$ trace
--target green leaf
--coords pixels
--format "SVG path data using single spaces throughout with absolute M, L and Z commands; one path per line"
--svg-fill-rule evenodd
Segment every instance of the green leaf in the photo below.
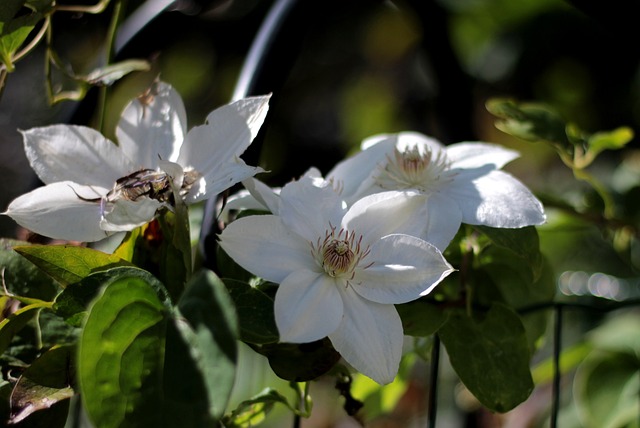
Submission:
M 271 388 L 266 388 L 258 394 L 249 399 L 242 402 L 229 414 L 224 417 L 223 422 L 225 427 L 230 428 L 247 428 L 254 427 L 262 423 L 268 414 L 278 402 L 295 412 L 299 411 L 288 402 L 287 398 L 276 390 Z
M 57 296 L 53 305 L 53 309 L 56 314 L 64 319 L 71 325 L 76 326 L 80 326 L 85 319 L 90 302 L 97 296 L 102 287 L 121 278 L 139 278 L 151 286 L 162 303 L 167 307 L 171 307 L 171 302 L 167 291 L 162 283 L 147 271 L 134 267 L 121 266 L 109 269 L 91 274 L 79 281 L 71 284 L 66 288 Z
M 48 12 L 52 9 L 53 3 L 54 0 L 27 0 L 25 4 L 25 6 L 26 6 L 33 10 L 37 12 L 43 13 Z
M 296 382 L 301 382 L 313 380 L 329 371 L 340 360 L 340 354 L 336 352 L 328 338 L 317 341 L 308 343 L 297 344 L 283 343 L 259 345 L 252 346 L 254 350 L 267 357 L 270 365 L 273 370 L 280 378 Z
M 597 351 L 589 355 L 576 373 L 574 392 L 579 415 L 586 428 L 617 428 L 635 426 L 638 420 L 638 391 L 640 387 L 640 374 L 638 370 L 639 362 L 637 356 L 628 353 Z
M 420 299 L 405 304 L 395 305 L 401 318 L 405 334 L 411 336 L 429 336 L 437 332 L 446 321 L 448 317 L 446 313 L 435 305 L 424 299 Z
M 169 341 L 167 359 L 174 362 L 165 374 L 165 388 L 170 399 L 175 402 L 200 408 L 204 407 L 212 420 L 217 421 L 224 413 L 235 379 L 237 352 L 238 323 L 232 300 L 227 293 L 225 285 L 210 271 L 203 270 L 194 275 L 178 304 L 180 317 L 176 323 L 178 337 L 184 345 L 188 345 L 187 349 L 181 345 L 172 346 L 173 341 Z M 193 376 L 200 384 L 198 389 L 204 388 L 204 394 L 195 394 L 186 379 Z
M 29 245 L 27 242 L 4 239 L 0 239 L 0 270 L 4 269 L 4 280 L 8 290 L 12 294 L 17 296 L 28 297 L 43 300 L 52 300 L 58 291 L 60 285 L 32 263 L 14 251 L 12 247 Z
M 64 287 L 81 280 L 92 273 L 117 266 L 129 266 L 130 264 L 116 256 L 104 253 L 90 248 L 67 245 L 34 245 L 30 246 L 14 247 L 14 250 L 33 263 L 56 280 Z
M 94 70 L 87 75 L 80 77 L 80 79 L 92 85 L 109 86 L 129 73 L 136 71 L 147 71 L 150 69 L 150 65 L 147 61 L 141 60 L 127 60 L 113 64 L 100 68 Z
M 634 134 L 632 129 L 628 127 L 620 127 L 611 131 L 604 131 L 595 133 L 588 138 L 587 142 L 589 151 L 592 157 L 594 157 L 601 152 L 605 150 L 617 150 L 625 147 L 633 138 Z
M 5 65 L 8 72 L 14 71 L 13 56 L 23 44 L 38 21 L 42 19 L 43 15 L 39 13 L 33 13 L 16 17 L 21 8 L 25 4 L 25 0 L 3 0 L 0 3 L 0 59 Z
M 21 308 L 0 322 L 0 355 L 2 355 L 9 346 L 14 336 L 43 308 L 51 307 L 51 304 L 47 302 L 42 302 L 29 305 Z
M 561 375 L 566 374 L 575 369 L 583 362 L 586 357 L 593 349 L 592 345 L 584 342 L 581 342 L 569 347 L 564 347 L 561 353 L 559 362 Z M 549 383 L 553 379 L 554 373 L 554 363 L 552 358 L 550 357 L 536 365 L 532 370 L 532 376 L 535 384 Z
M 530 355 L 524 328 L 517 314 L 507 307 L 499 304 L 494 304 L 483 319 L 470 318 L 463 313 L 453 313 L 438 333 L 446 348 L 451 364 L 463 383 L 476 398 L 486 407 L 493 411 L 500 412 L 509 411 L 528 398 L 534 386 L 529 368 Z
M 495 301 L 503 303 L 516 310 L 525 309 L 532 306 L 551 302 L 556 294 L 556 283 L 555 276 L 549 264 L 545 261 L 538 279 L 534 281 L 528 267 L 512 252 L 499 248 L 490 248 L 485 251 L 480 259 L 482 263 L 482 269 L 489 278 L 476 272 L 475 279 L 477 280 L 476 295 L 480 305 L 488 306 Z M 548 318 L 548 314 L 544 311 L 536 310 L 527 312 L 521 315 L 521 319 L 526 330 L 530 348 L 532 352 L 537 348 L 537 341 L 545 335 Z M 498 293 L 499 291 L 500 298 L 491 295 L 493 285 Z
M 107 285 L 91 307 L 79 342 L 78 363 L 78 378 L 84 406 L 90 418 L 97 427 L 154 427 L 163 425 L 162 413 L 158 411 L 162 396 L 162 375 L 164 368 L 164 358 L 167 317 L 167 311 L 151 285 L 139 277 L 122 277 Z
M 639 317 L 637 313 L 629 312 L 631 313 L 620 314 L 609 319 L 587 335 L 593 346 L 603 350 L 615 352 L 625 352 L 637 355 L 640 355 L 640 330 L 638 327 Z
M 547 141 L 566 146 L 572 146 L 566 134 L 566 126 L 565 122 L 557 113 L 547 106 L 539 103 L 523 103 L 507 99 L 491 99 L 486 104 L 487 110 L 494 115 L 502 119 L 495 123 L 496 128 L 506 133 L 528 141 Z
M 3 0 L 0 4 L 0 25 L 4 25 L 13 19 L 16 14 L 20 11 L 21 7 L 25 4 L 26 0 Z M 1 26 L 0 29 L 1 32 Z
M 244 282 L 230 279 L 223 279 L 230 296 L 234 303 L 238 316 L 241 340 L 249 343 L 258 344 L 274 343 L 278 341 L 279 335 L 275 321 L 273 307 L 274 303 L 273 299 L 261 291 Z
M 493 228 L 485 226 L 478 226 L 472 226 L 487 237 L 494 244 L 499 247 L 504 248 L 512 252 L 527 263 L 531 270 L 534 280 L 538 279 L 541 273 L 544 261 L 540 249 L 538 233 L 534 226 L 530 226 L 517 229 Z
M 68 400 L 74 393 L 72 382 L 74 377 L 75 365 L 74 360 L 75 348 L 68 347 L 55 347 L 46 352 L 22 373 L 17 382 L 11 395 L 11 418 L 9 422 L 13 424 L 23 421 L 35 412 L 47 409 L 46 413 L 51 419 L 52 411 L 60 412 L 64 411 L 62 419 L 56 418 L 63 423 L 56 425 L 48 425 L 53 428 L 54 426 L 63 427 L 66 419 L 66 411 L 69 405 Z M 50 407 L 64 400 L 67 404 L 51 411 Z

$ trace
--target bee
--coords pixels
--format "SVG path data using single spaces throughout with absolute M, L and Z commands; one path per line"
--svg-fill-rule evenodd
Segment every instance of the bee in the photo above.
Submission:
M 167 173 L 147 168 L 143 168 L 128 175 L 117 179 L 113 187 L 104 197 L 94 198 L 85 198 L 75 193 L 79 199 L 89 202 L 99 202 L 103 204 L 106 202 L 114 202 L 120 199 L 131 201 L 136 201 L 142 197 L 146 197 L 162 202 L 166 202 L 172 205 L 175 203 L 171 183 L 171 178 Z M 189 170 L 184 172 L 183 184 L 179 192 L 180 196 L 186 195 L 195 181 L 199 178 L 199 174 L 195 171 Z
M 113 188 L 106 196 L 107 201 L 113 201 L 117 199 L 123 199 L 131 201 L 135 201 L 144 196 L 163 202 L 169 202 L 173 196 L 171 188 L 171 179 L 166 173 L 150 169 L 142 169 L 118 179 Z

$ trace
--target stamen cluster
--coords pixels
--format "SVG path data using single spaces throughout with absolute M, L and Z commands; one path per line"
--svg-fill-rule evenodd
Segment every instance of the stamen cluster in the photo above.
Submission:
M 426 147 L 423 153 L 417 145 L 412 147 L 408 147 L 402 152 L 395 148 L 392 156 L 386 155 L 386 163 L 378 165 L 378 171 L 373 177 L 376 183 L 382 188 L 391 190 L 396 189 L 405 189 L 414 188 L 422 191 L 435 190 L 448 176 L 447 172 L 449 165 L 446 155 L 443 151 L 433 151 Z
M 358 235 L 354 232 L 343 229 L 336 231 L 336 227 L 332 227 L 326 231 L 324 239 L 319 238 L 315 244 L 311 243 L 313 256 L 328 275 L 332 277 L 345 277 L 350 280 L 355 276 L 355 269 L 360 263 L 370 252 L 369 247 L 362 249 L 362 235 Z M 371 264 L 363 267 L 368 268 Z

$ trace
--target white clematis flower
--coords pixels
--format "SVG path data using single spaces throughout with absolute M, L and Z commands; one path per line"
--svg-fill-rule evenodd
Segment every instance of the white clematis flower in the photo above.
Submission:
M 152 220 L 160 208 L 171 208 L 174 188 L 188 205 L 208 198 L 263 170 L 246 165 L 239 157 L 250 144 L 260 128 L 267 113 L 269 96 L 247 98 L 216 109 L 208 115 L 205 125 L 195 127 L 188 132 L 185 109 L 179 94 L 169 84 L 157 82 L 146 94 L 134 100 L 125 108 L 116 130 L 118 146 L 91 128 L 71 125 L 56 125 L 31 129 L 23 132 L 25 151 L 31 166 L 45 185 L 15 199 L 3 214 L 8 215 L 23 227 L 50 238 L 90 242 L 100 240 L 114 233 L 131 230 Z
M 465 142 L 444 146 L 436 140 L 415 132 L 372 136 L 363 142 L 361 152 L 341 162 L 327 175 L 327 179 L 341 183 L 345 199 L 349 202 L 355 201 L 363 196 L 390 190 L 412 189 L 418 191 L 426 209 L 425 228 L 420 236 L 443 251 L 457 233 L 461 223 L 502 228 L 517 228 L 544 223 L 546 219 L 542 204 L 520 181 L 498 169 L 519 156 L 517 152 L 493 144 Z
M 400 318 L 394 305 L 409 302 L 429 293 L 452 269 L 437 248 L 423 240 L 411 235 L 413 231 L 422 229 L 422 214 L 411 192 L 386 192 L 363 198 L 348 209 L 329 182 L 320 183 L 315 177 L 305 176 L 299 181 L 287 184 L 273 202 L 278 205 L 271 210 L 278 214 L 243 217 L 231 223 L 220 235 L 220 246 L 244 268 L 264 279 L 280 284 L 275 297 L 275 317 L 281 341 L 293 343 L 311 342 L 328 336 L 335 348 L 345 360 L 362 373 L 382 384 L 390 383 L 395 378 L 402 352 L 403 332 Z

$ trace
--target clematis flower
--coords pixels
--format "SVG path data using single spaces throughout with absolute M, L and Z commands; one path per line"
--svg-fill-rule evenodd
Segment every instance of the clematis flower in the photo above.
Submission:
M 429 293 L 452 269 L 436 247 L 410 234 L 422 228 L 421 212 L 410 192 L 386 192 L 366 197 L 347 208 L 329 182 L 320 183 L 314 177 L 306 176 L 300 180 L 284 186 L 273 210 L 277 215 L 246 216 L 233 222 L 220 234 L 220 246 L 240 265 L 261 278 L 280 284 L 276 293 L 274 310 L 281 341 L 292 343 L 312 342 L 328 336 L 334 347 L 346 361 L 362 373 L 382 384 L 390 383 L 396 375 L 402 351 L 403 331 L 400 318 L 394 304 L 406 303 Z
M 404 132 L 397 134 L 376 135 L 363 141 L 362 151 L 338 164 L 327 174 L 327 178 L 341 183 L 345 200 L 352 202 L 364 196 L 383 191 L 409 189 L 417 191 L 426 209 L 425 227 L 420 237 L 426 239 L 443 251 L 456 234 L 461 224 L 482 225 L 498 228 L 517 228 L 544 223 L 546 219 L 542 204 L 520 181 L 498 169 L 519 156 L 517 152 L 493 144 L 466 142 L 444 146 L 436 140 L 415 132 Z
M 157 81 L 148 92 L 134 100 L 125 108 L 116 130 L 118 146 L 91 128 L 71 125 L 55 125 L 22 131 L 26 154 L 31 166 L 45 185 L 15 199 L 4 213 L 29 230 L 52 238 L 87 242 L 100 240 L 114 233 L 131 230 L 152 220 L 160 209 L 170 209 L 175 202 L 174 190 L 188 205 L 208 198 L 263 170 L 246 165 L 239 157 L 249 145 L 262 125 L 268 109 L 269 96 L 247 98 L 216 109 L 208 115 L 205 125 L 195 127 L 188 132 L 185 109 L 179 94 L 168 84 Z

